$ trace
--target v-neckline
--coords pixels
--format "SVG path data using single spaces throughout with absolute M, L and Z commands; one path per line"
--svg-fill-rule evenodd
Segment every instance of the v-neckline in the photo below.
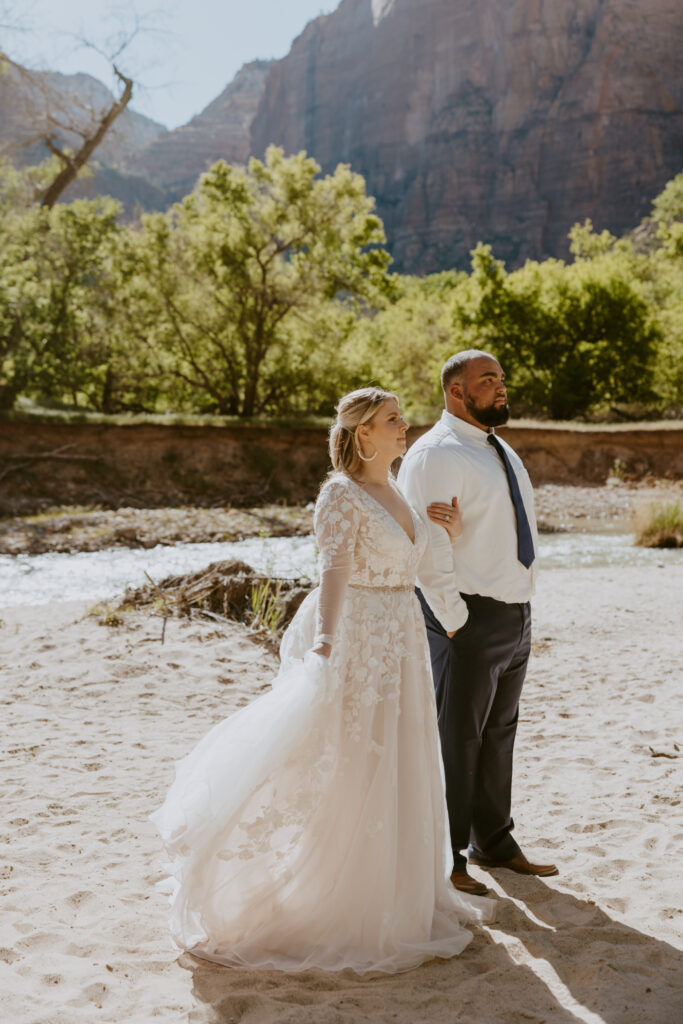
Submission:
M 413 528 L 414 538 L 411 537 L 396 517 L 392 515 L 386 507 L 360 484 L 353 477 L 349 476 L 349 478 L 359 490 L 385 513 L 396 525 L 414 548 L 415 547 L 417 536 L 417 525 L 415 515 L 411 506 L 406 501 L 406 505 L 409 511 Z

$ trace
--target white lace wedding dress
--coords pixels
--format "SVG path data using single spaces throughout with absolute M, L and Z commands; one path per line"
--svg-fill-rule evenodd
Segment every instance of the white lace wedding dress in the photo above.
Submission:
M 392 516 L 352 479 L 336 474 L 324 485 L 316 506 L 315 527 L 320 552 L 321 585 L 306 598 L 282 641 L 282 667 L 268 692 L 214 727 L 177 767 L 176 778 L 161 809 L 152 816 L 169 855 L 172 884 L 172 934 L 179 947 L 221 964 L 296 971 L 308 968 L 403 971 L 433 956 L 449 957 L 461 952 L 472 937 L 461 922 L 492 918 L 492 901 L 456 893 L 449 881 L 450 860 L 443 777 L 425 627 L 413 587 L 417 565 L 426 544 L 426 528 L 414 512 L 415 543 Z M 330 660 L 309 652 L 316 634 L 335 635 Z

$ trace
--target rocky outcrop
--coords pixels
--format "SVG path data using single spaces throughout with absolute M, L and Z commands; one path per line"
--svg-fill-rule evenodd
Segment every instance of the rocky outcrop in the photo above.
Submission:
M 344 0 L 336 11 L 311 22 L 269 74 L 262 102 L 252 127 L 252 149 L 257 156 L 273 141 L 292 153 L 304 148 L 330 170 L 343 160 L 367 178 L 368 191 L 376 197 L 398 270 L 422 272 L 467 264 L 469 250 L 480 240 L 491 242 L 497 255 L 516 265 L 528 258 L 565 255 L 567 230 L 577 221 L 591 216 L 596 226 L 619 233 L 634 226 L 648 212 L 651 200 L 683 164 L 683 7 L 672 0 L 652 0 L 647 4 L 612 0 L 372 0 Z
M 167 201 L 176 201 L 192 190 L 199 176 L 219 158 L 231 163 L 245 163 L 250 155 L 250 128 L 263 92 L 271 61 L 255 61 L 243 66 L 219 97 L 186 125 L 160 136 L 126 161 L 126 167 L 135 173 L 146 177 L 164 190 Z

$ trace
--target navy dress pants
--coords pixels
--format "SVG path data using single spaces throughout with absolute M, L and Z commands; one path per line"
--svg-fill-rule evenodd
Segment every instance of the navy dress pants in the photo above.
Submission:
M 450 639 L 418 590 L 428 633 L 445 774 L 447 802 L 455 870 L 466 866 L 465 850 L 492 859 L 509 859 L 521 851 L 512 836 L 511 795 L 514 743 L 518 719 L 519 701 L 530 651 L 531 629 L 529 604 L 510 604 L 477 595 L 461 594 L 469 609 L 468 622 Z

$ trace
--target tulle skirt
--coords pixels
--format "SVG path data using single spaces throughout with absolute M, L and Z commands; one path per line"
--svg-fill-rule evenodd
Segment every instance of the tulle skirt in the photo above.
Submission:
M 152 815 L 168 854 L 172 936 L 178 947 L 221 964 L 288 971 L 309 969 L 397 972 L 407 970 L 432 957 L 460 954 L 472 937 L 462 923 L 493 918 L 493 901 L 459 894 L 449 883 L 451 865 L 441 759 L 423 619 L 414 594 L 350 590 L 331 659 L 310 653 L 315 627 L 317 590 L 307 597 L 282 642 L 282 668 L 268 692 L 215 726 L 176 768 L 176 778 L 162 807 Z

